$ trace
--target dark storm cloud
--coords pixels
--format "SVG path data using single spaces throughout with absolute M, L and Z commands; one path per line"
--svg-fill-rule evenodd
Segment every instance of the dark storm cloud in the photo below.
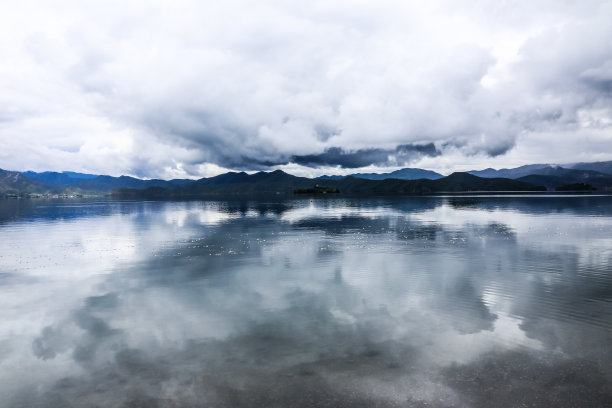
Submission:
M 260 159 L 244 156 L 237 158 L 226 158 L 226 160 L 221 161 L 220 165 L 230 168 L 234 168 L 238 170 L 263 170 L 273 166 L 283 165 L 288 163 L 288 161 L 283 159 L 275 160 Z
M 346 151 L 339 147 L 333 147 L 326 149 L 323 153 L 298 156 L 293 156 L 290 161 L 300 164 L 313 167 L 326 166 L 339 166 L 345 168 L 358 168 L 372 165 L 385 166 L 402 165 L 418 159 L 424 156 L 434 157 L 440 155 L 441 153 L 432 142 L 427 144 L 406 144 L 397 146 L 395 149 L 382 149 L 378 148 L 360 149 L 353 151 Z

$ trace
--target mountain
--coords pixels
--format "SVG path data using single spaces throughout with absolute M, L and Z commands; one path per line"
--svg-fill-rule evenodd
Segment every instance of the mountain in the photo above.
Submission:
M 25 176 L 33 180 L 52 186 L 63 186 L 77 183 L 85 180 L 89 180 L 98 177 L 97 175 L 72 172 L 64 171 L 66 172 L 49 172 L 51 171 L 37 173 L 32 171 L 27 171 L 22 173 Z
M 0 169 L 0 195 L 19 195 L 24 193 L 29 194 L 35 193 L 38 194 L 49 193 L 51 188 L 39 182 L 30 179 L 19 172 L 8 171 Z
M 230 172 L 213 177 L 193 181 L 176 186 L 168 187 L 155 186 L 144 190 L 139 190 L 132 188 L 118 190 L 117 195 L 157 197 L 188 197 L 203 196 L 262 195 L 291 194 L 295 188 L 304 188 L 313 187 L 316 181 L 312 179 L 294 176 L 279 170 L 271 172 L 260 172 L 250 175 L 244 172 Z
M 341 180 L 348 176 L 334 175 L 324 175 L 316 178 L 318 180 Z
M 552 176 L 570 179 L 578 181 L 582 181 L 595 179 L 600 178 L 609 178 L 610 176 L 596 171 L 588 170 L 584 170 L 570 169 L 558 166 L 547 166 L 542 168 L 533 170 L 531 174 L 534 175 Z
M 363 179 L 378 180 L 382 180 L 390 178 L 406 180 L 429 179 L 433 180 L 445 177 L 437 172 L 416 168 L 404 168 L 388 173 L 355 173 L 348 176 L 342 176 L 334 175 L 330 176 L 326 175 L 317 178 L 321 180 L 340 180 L 346 177 L 354 177 Z
M 589 184 L 601 191 L 612 191 L 612 176 L 597 171 L 591 170 L 571 168 L 567 168 L 555 165 L 549 165 L 538 164 L 523 166 L 511 169 L 487 169 L 480 171 L 469 171 L 470 174 L 477 175 L 484 177 L 498 176 L 510 178 L 538 185 L 543 185 L 550 189 L 555 189 L 561 186 L 580 183 Z M 604 167 L 591 163 L 596 167 Z M 586 167 L 589 166 L 582 164 Z M 606 162 L 600 162 L 605 164 Z
M 498 177 L 515 179 L 533 174 L 537 174 L 537 170 L 538 171 L 544 168 L 551 167 L 551 165 L 547 164 L 534 164 L 530 165 L 526 165 L 515 168 L 508 169 L 506 168 L 497 170 L 492 168 L 488 168 L 483 170 L 472 170 L 467 172 L 471 174 L 479 177 L 492 178 Z
M 605 161 L 601 162 L 581 163 L 577 163 L 567 166 L 572 169 L 585 170 L 590 170 L 602 173 L 608 175 L 612 176 L 612 161 Z
M 314 184 L 319 184 L 319 189 L 338 189 L 341 193 L 350 195 L 425 194 L 447 192 L 540 191 L 545 187 L 550 190 L 569 185 L 591 185 L 601 192 L 612 192 L 612 175 L 585 168 L 589 167 L 607 170 L 612 162 L 581 163 L 573 164 L 576 169 L 544 164 L 528 165 L 510 169 L 488 169 L 476 171 L 454 173 L 447 177 L 435 172 L 416 168 L 407 168 L 388 173 L 358 173 L 348 176 L 324 176 L 313 179 L 290 175 L 280 170 L 250 174 L 243 172 L 230 172 L 213 177 L 196 180 L 179 179 L 171 180 L 144 180 L 127 176 L 116 177 L 72 172 L 15 172 L 0 170 L 0 195 L 52 194 L 105 194 L 116 192 L 116 196 L 151 197 L 167 198 L 172 197 L 225 196 L 240 195 L 290 195 L 296 189 L 317 190 Z
M 612 172 L 612 161 L 608 162 L 584 163 L 572 164 L 567 167 L 545 164 L 538 164 L 522 166 L 516 168 L 495 170 L 490 168 L 478 171 L 471 171 L 468 173 L 482 177 L 504 177 L 544 186 L 550 189 L 555 189 L 561 186 L 575 184 L 589 184 L 600 191 L 607 192 L 612 192 L 612 175 L 592 169 L 599 169 Z
M 549 164 L 538 164 L 526 165 L 514 168 L 506 168 L 497 170 L 492 168 L 488 168 L 483 170 L 475 170 L 467 171 L 471 174 L 481 177 L 501 177 L 517 179 L 523 177 L 536 174 L 541 175 L 553 175 L 563 177 L 563 172 L 567 170 L 577 170 L 592 171 L 612 177 L 612 161 L 606 161 L 604 162 L 578 163 L 563 165 L 562 166 Z
M 99 175 L 92 174 L 88 174 L 75 172 L 69 171 L 63 171 L 62 173 L 69 176 L 70 177 L 76 179 L 91 179 L 96 177 Z
M 169 181 L 156 179 L 144 180 L 128 176 L 124 176 L 116 177 L 104 175 L 100 175 L 93 178 L 78 181 L 70 184 L 71 188 L 79 191 L 90 192 L 109 193 L 118 189 L 122 188 L 143 189 L 151 187 L 163 187 L 168 188 L 188 182 L 193 180 L 187 180 L 177 179 Z
M 61 172 L 35 172 L 31 171 L 21 172 L 8 171 L 0 169 L 0 194 L 5 195 L 56 194 L 88 194 L 92 195 L 106 194 L 121 188 L 144 189 L 151 187 L 169 188 L 193 181 L 188 179 L 158 180 L 159 179 L 145 180 L 127 176 L 116 177 L 104 175 L 87 174 L 67 171 Z
M 67 171 L 61 172 L 40 172 L 26 171 L 21 174 L 29 179 L 50 187 L 55 187 L 51 190 L 56 193 L 99 194 L 109 193 L 120 188 L 129 188 L 144 189 L 150 187 L 170 187 L 192 181 L 187 179 L 160 180 L 156 179 L 148 180 L 144 180 L 132 177 L 126 176 L 115 177 L 106 175 L 99 175 L 80 173 Z
M 525 182 L 537 185 L 541 185 L 551 189 L 567 184 L 562 177 L 543 175 L 531 174 L 533 175 L 524 176 L 517 179 L 516 180 Z
M 441 179 L 435 180 L 430 183 L 436 191 L 456 192 L 463 191 L 543 191 L 542 187 L 525 182 L 506 178 L 484 178 L 472 175 L 466 172 L 455 172 L 448 176 Z
M 538 170 L 538 174 L 534 174 L 518 178 L 517 180 L 545 186 L 551 189 L 555 189 L 562 186 L 567 185 L 588 184 L 604 192 L 612 191 L 612 176 L 595 171 L 589 170 L 568 169 L 559 167 L 552 167 Z
M 357 173 L 350 175 L 357 178 L 369 179 L 374 180 L 383 180 L 389 178 L 401 179 L 406 180 L 429 179 L 433 180 L 438 179 L 444 177 L 444 176 L 436 172 L 417 168 L 405 168 L 388 173 Z
M 297 177 L 278 170 L 270 173 L 261 172 L 250 175 L 243 173 L 227 173 L 217 176 L 169 188 L 154 187 L 143 190 L 131 189 L 123 189 L 116 191 L 114 195 L 120 197 L 136 197 L 159 198 L 213 196 L 252 195 L 289 195 L 296 189 L 303 189 L 314 188 L 317 183 L 320 188 L 338 189 L 344 195 L 376 195 L 409 194 L 415 195 L 448 192 L 484 192 L 507 191 L 540 191 L 546 188 L 515 180 L 499 178 L 483 178 L 464 173 L 454 173 L 449 176 L 434 180 L 423 179 L 413 180 L 405 180 L 390 178 L 382 180 L 372 180 L 348 176 L 340 180 L 326 180 L 323 186 L 321 180 Z

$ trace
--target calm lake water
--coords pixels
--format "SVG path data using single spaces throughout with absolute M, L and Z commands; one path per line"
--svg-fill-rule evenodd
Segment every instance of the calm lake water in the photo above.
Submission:
M 280 202 L 123 202 L 103 200 L 0 200 L 0 407 L 608 407 L 612 406 L 612 196 L 530 197 L 454 197 L 382 199 L 308 199 Z

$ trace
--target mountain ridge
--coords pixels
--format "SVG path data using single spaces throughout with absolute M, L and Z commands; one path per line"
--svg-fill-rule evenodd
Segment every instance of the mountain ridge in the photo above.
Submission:
M 513 168 L 507 168 L 497 169 L 489 168 L 482 170 L 469 170 L 468 173 L 481 177 L 504 177 L 516 179 L 522 177 L 535 174 L 544 175 L 552 175 L 551 172 L 568 170 L 581 171 L 593 171 L 608 176 L 612 176 L 612 161 L 606 161 L 602 162 L 582 163 L 573 163 L 561 165 L 555 164 L 535 164 L 525 165 Z
M 279 170 L 249 174 L 245 172 L 229 172 L 215 176 L 196 180 L 182 179 L 165 180 L 157 179 L 145 180 L 129 176 L 118 177 L 65 171 L 61 172 L 17 172 L 0 169 L 0 195 L 20 196 L 35 195 L 103 195 L 119 191 L 123 194 L 143 195 L 137 191 L 149 190 L 147 194 L 177 196 L 252 194 L 290 194 L 295 189 L 311 189 L 318 183 L 326 187 L 335 188 L 346 194 L 426 194 L 430 192 L 486 191 L 503 190 L 530 191 L 536 186 L 543 186 L 552 191 L 564 186 L 584 184 L 593 186 L 600 192 L 612 192 L 612 175 L 585 168 L 588 167 L 606 169 L 611 162 L 581 163 L 563 166 L 544 164 L 534 164 L 508 169 L 488 169 L 457 172 L 447 176 L 428 170 L 413 168 L 407 168 L 388 173 L 358 173 L 346 176 L 324 176 L 312 178 L 294 176 Z M 525 184 L 510 183 L 514 181 Z M 477 177 L 473 179 L 466 175 Z
M 389 178 L 393 178 L 407 180 L 428 179 L 435 180 L 444 177 L 442 174 L 429 170 L 417 168 L 404 168 L 388 173 L 354 173 L 346 176 L 334 175 L 329 176 L 325 175 L 316 178 L 323 180 L 339 180 L 349 176 L 365 179 L 382 180 Z
M 182 198 L 208 196 L 252 195 L 291 195 L 295 189 L 336 189 L 343 195 L 420 195 L 436 193 L 520 191 L 542 191 L 546 188 L 521 181 L 498 178 L 483 178 L 460 172 L 435 180 L 424 179 L 408 180 L 389 178 L 381 180 L 364 179 L 351 176 L 347 176 L 340 180 L 325 180 L 325 186 L 320 185 L 321 180 L 294 176 L 281 171 L 277 170 L 269 173 L 261 172 L 250 175 L 243 173 L 228 173 L 208 179 L 204 179 L 171 188 L 152 187 L 144 190 L 128 189 L 120 189 L 113 193 L 115 197 L 148 198 Z

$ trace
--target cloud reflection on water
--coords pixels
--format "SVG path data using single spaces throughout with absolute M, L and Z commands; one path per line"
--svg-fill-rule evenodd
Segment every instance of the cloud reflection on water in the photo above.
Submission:
M 4 354 L 5 369 L 0 374 L 2 395 L 12 395 L 10 403 L 32 406 L 297 406 L 480 406 L 509 404 L 518 395 L 534 405 L 550 396 L 558 399 L 557 406 L 574 406 L 576 401 L 603 402 L 612 395 L 610 388 L 611 295 L 609 270 L 612 262 L 610 199 L 590 197 L 551 203 L 547 214 L 543 201 L 529 198 L 369 200 L 292 201 L 283 203 L 235 202 L 108 203 L 70 218 L 70 209 L 49 208 L 49 212 L 66 214 L 46 221 L 44 213 L 3 224 L 4 239 L 11 240 L 11 252 L 3 251 L 3 272 L 37 279 L 14 281 L 2 303 L 8 316 L 0 340 L 10 352 Z M 64 275 L 62 261 L 77 232 L 84 240 L 107 244 L 81 247 L 78 269 Z M 134 248 L 120 256 L 108 256 L 116 236 Z M 33 249 L 29 244 L 41 233 L 52 246 Z M 37 268 L 19 269 L 19 261 L 27 259 Z M 535 381 L 524 381 L 526 375 L 536 376 Z M 596 204 L 585 208 L 584 198 Z M 33 393 L 34 381 L 41 386 Z

